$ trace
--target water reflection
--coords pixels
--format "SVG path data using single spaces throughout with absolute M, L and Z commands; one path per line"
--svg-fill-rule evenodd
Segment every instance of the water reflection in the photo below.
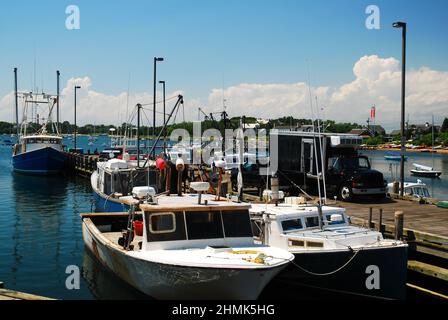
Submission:
M 84 251 L 83 262 L 82 275 L 87 284 L 89 289 L 96 299 L 103 300 L 129 300 L 142 299 L 151 300 L 152 298 L 141 293 L 126 283 L 102 266 L 86 247 Z

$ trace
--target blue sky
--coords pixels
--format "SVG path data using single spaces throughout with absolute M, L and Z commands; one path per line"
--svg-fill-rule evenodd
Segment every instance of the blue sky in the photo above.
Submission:
M 392 0 L 386 1 L 371 0 L 367 1 L 341 0 L 316 1 L 284 0 L 222 0 L 106 1 L 100 0 L 44 1 L 19 0 L 0 3 L 0 97 L 12 91 L 13 75 L 12 70 L 16 65 L 19 69 L 21 89 L 31 88 L 33 81 L 33 62 L 37 60 L 36 85 L 50 91 L 55 87 L 55 70 L 61 70 L 63 84 L 70 78 L 89 76 L 96 91 L 113 95 L 127 90 L 129 74 L 131 92 L 152 92 L 152 60 L 154 56 L 163 56 L 166 61 L 158 65 L 158 77 L 167 81 L 168 91 L 183 90 L 193 97 L 207 97 L 212 89 L 237 85 L 241 83 L 293 83 L 307 80 L 307 60 L 309 65 L 312 85 L 339 86 L 354 80 L 353 66 L 363 55 L 377 55 L 383 58 L 394 57 L 399 60 L 401 56 L 401 32 L 391 27 L 392 21 L 403 20 L 408 22 L 408 69 L 415 69 L 425 66 L 438 71 L 448 71 L 446 34 L 448 30 L 448 1 L 441 0 L 419 1 Z M 368 30 L 365 26 L 365 8 L 370 4 L 377 5 L 381 11 L 381 30 Z M 69 31 L 65 27 L 65 8 L 72 4 L 79 6 L 81 13 L 81 29 Z

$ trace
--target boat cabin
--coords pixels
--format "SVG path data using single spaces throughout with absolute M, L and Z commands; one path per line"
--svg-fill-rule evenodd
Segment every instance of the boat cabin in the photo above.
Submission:
M 430 198 L 431 196 L 426 184 L 424 183 L 419 179 L 418 178 L 417 182 L 405 182 L 404 185 L 404 195 L 409 196 L 411 196 L 417 198 Z M 389 192 L 393 192 L 393 183 L 389 183 L 388 186 Z M 401 186 L 399 186 L 399 191 L 401 190 Z
M 347 245 L 354 246 L 364 244 L 367 242 L 375 243 L 378 239 L 382 237 L 380 233 L 366 229 L 350 225 L 344 208 L 322 206 L 323 224 L 323 229 L 319 228 L 319 214 L 317 206 L 291 204 L 291 200 L 290 203 L 272 204 L 253 204 L 250 213 L 254 232 L 256 240 L 264 244 L 281 248 L 286 249 L 292 252 L 300 251 L 339 249 L 346 249 Z
M 214 195 L 202 195 L 199 205 L 199 194 L 185 194 L 181 196 L 157 196 L 154 204 L 143 204 L 139 206 L 142 211 L 143 230 L 142 235 L 142 250 L 199 248 L 212 247 L 216 249 L 224 249 L 234 246 L 252 246 L 254 242 L 249 213 L 250 205 L 232 202 L 226 199 L 217 202 Z M 136 200 L 131 197 L 120 198 L 124 204 L 130 205 Z
M 137 161 L 128 161 L 117 159 L 112 159 L 104 162 L 98 162 L 96 172 L 93 183 L 96 190 L 105 195 L 121 194 L 123 196 L 130 195 L 133 187 L 147 185 L 148 177 L 148 169 L 149 171 L 149 179 L 153 182 L 157 181 L 158 173 L 154 170 L 150 170 L 149 163 L 144 167 L 137 167 Z M 161 189 L 154 185 L 155 190 Z M 143 161 L 141 161 L 141 165 L 143 165 Z
M 41 149 L 50 147 L 58 151 L 63 151 L 63 138 L 59 136 L 49 135 L 34 135 L 32 136 L 26 136 L 20 139 L 18 146 L 20 146 L 20 150 L 15 150 L 14 154 L 17 154 Z

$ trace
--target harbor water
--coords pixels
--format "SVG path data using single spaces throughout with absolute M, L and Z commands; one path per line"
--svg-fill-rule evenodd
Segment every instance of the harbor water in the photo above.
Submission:
M 128 286 L 103 268 L 89 253 L 85 252 L 82 237 L 80 213 L 92 212 L 93 198 L 89 179 L 62 176 L 48 177 L 31 176 L 13 173 L 11 169 L 11 146 L 0 146 L 0 153 L 0 280 L 10 289 L 61 299 L 135 299 L 146 298 L 134 289 Z M 437 198 L 445 199 L 448 189 L 448 156 L 410 153 L 405 170 L 407 174 L 406 180 L 417 180 L 407 175 L 413 162 L 432 166 L 443 171 L 441 179 L 429 179 L 421 178 L 429 187 L 430 192 Z M 373 167 L 383 172 L 389 183 L 396 169 L 390 170 L 390 161 L 385 161 L 383 152 L 375 151 L 363 151 L 371 160 Z M 66 282 L 68 276 L 67 267 L 79 268 L 81 275 L 79 289 L 71 290 L 67 289 Z M 109 141 L 107 137 L 99 137 L 94 146 L 89 146 L 87 137 L 79 137 L 78 145 L 86 150 L 102 149 L 108 145 Z M 279 285 L 274 284 L 267 287 L 260 299 L 279 298 L 274 292 Z M 285 297 L 296 299 L 298 295 Z

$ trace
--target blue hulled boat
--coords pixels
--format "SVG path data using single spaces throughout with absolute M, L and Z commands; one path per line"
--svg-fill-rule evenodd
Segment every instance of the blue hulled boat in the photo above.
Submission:
M 26 136 L 20 139 L 19 143 L 14 146 L 12 160 L 13 170 L 17 172 L 32 174 L 43 175 L 56 174 L 62 172 L 64 168 L 66 157 L 62 149 L 62 137 L 51 135 L 33 135 L 31 136 Z
M 31 93 L 16 93 L 22 97 L 25 103 L 23 112 L 24 116 L 20 128 L 20 132 L 18 142 L 13 146 L 12 162 L 13 170 L 17 172 L 36 175 L 47 175 L 61 173 L 64 169 L 66 157 L 63 151 L 63 138 L 58 131 L 57 125 L 52 122 L 51 117 L 53 108 L 57 102 L 57 96 L 53 96 L 42 93 L 40 94 Z M 36 113 L 36 119 L 32 118 L 28 118 L 27 114 L 30 106 L 34 107 L 35 111 L 40 104 L 48 106 L 48 116 L 46 119 L 40 118 Z M 28 128 L 37 124 L 41 127 L 38 131 L 32 134 L 27 133 Z M 51 129 L 53 133 L 46 132 Z
M 158 193 L 164 191 L 164 186 L 154 165 L 153 161 L 149 162 L 143 167 L 139 167 L 136 160 L 129 160 L 128 154 L 124 160 L 120 159 L 112 159 L 105 161 L 101 161 L 97 162 L 97 169 L 91 174 L 91 185 L 95 202 L 95 212 L 124 212 L 130 209 L 120 201 L 120 197 L 131 195 L 134 187 L 149 185 L 153 187 Z
M 401 161 L 401 157 L 400 153 L 395 153 L 389 152 L 385 154 L 384 157 L 386 160 L 397 161 Z M 405 156 L 404 159 L 405 162 L 407 160 L 407 156 Z

